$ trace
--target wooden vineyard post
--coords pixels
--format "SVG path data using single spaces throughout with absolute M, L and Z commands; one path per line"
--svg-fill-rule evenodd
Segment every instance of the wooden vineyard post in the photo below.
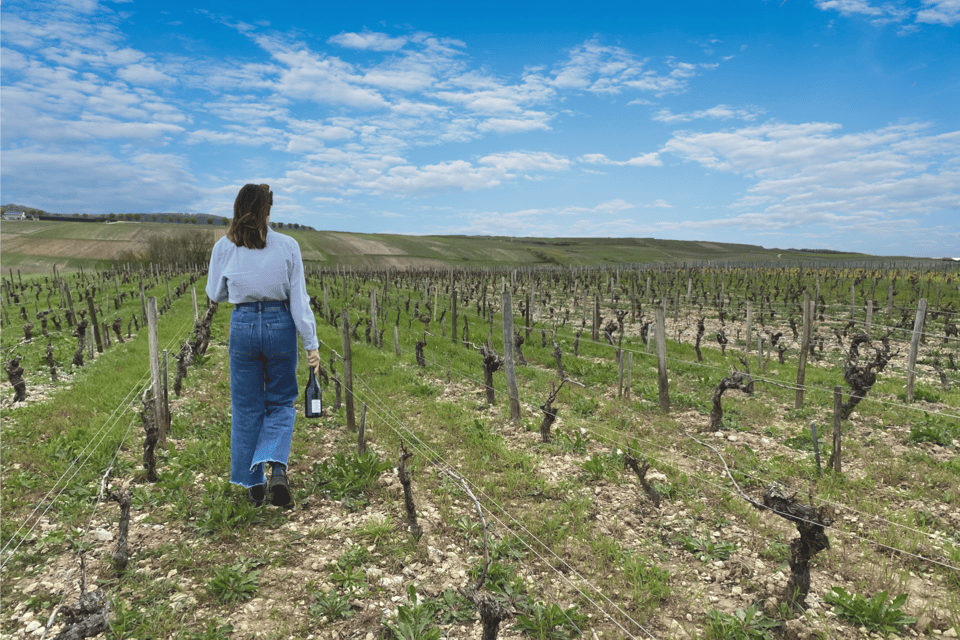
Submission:
M 166 435 L 165 420 L 160 399 L 162 395 L 162 385 L 160 367 L 160 360 L 157 321 L 157 298 L 152 296 L 148 299 L 147 310 L 147 315 L 150 367 L 154 402 L 153 407 L 154 423 L 158 432 L 158 443 L 164 443 Z
M 751 300 L 746 300 L 746 331 L 744 352 L 746 354 L 750 353 L 752 345 L 753 306 Z
M 627 380 L 625 390 L 625 398 L 629 401 L 631 397 L 632 379 L 633 353 L 632 351 L 628 353 L 627 376 Z
M 168 381 L 168 352 L 165 348 L 162 352 L 162 365 L 161 369 L 162 385 L 162 405 L 163 421 L 160 433 L 161 437 L 159 441 L 160 446 L 166 444 L 166 436 L 171 424 L 171 416 L 169 408 Z
M 406 467 L 406 461 L 411 458 L 414 454 L 407 451 L 401 442 L 401 447 L 398 465 L 398 475 L 404 491 L 404 501 L 409 529 L 412 535 L 418 540 L 422 537 L 423 531 L 418 522 L 415 503 L 413 498 L 411 480 L 409 472 Z
M 341 310 L 342 342 L 344 366 L 343 381 L 347 426 L 349 430 L 354 431 L 356 428 L 354 405 L 352 371 L 352 350 L 350 338 L 350 323 L 348 310 L 345 308 Z
M 359 455 L 364 455 L 366 451 L 365 426 L 367 409 L 366 403 L 362 403 L 361 410 L 361 417 L 358 432 L 357 451 Z
M 97 317 L 96 310 L 92 294 L 88 293 L 86 298 L 88 306 L 88 310 L 98 353 L 103 353 L 104 351 L 99 324 Z
M 873 311 L 874 301 L 869 299 L 866 303 L 865 333 L 869 336 L 871 332 L 872 323 L 873 315 Z
M 198 309 L 196 289 L 195 287 L 191 287 L 192 299 L 193 308 L 194 312 L 195 324 L 199 320 L 199 316 Z
M 400 358 L 401 352 L 399 342 L 398 328 L 395 324 L 393 330 L 395 351 L 395 355 Z
M 662 302 L 656 307 L 656 340 L 658 364 L 658 374 L 659 402 L 661 410 L 665 413 L 669 413 L 669 401 L 668 378 L 666 355 L 666 349 L 665 310 Z
M 457 292 L 453 287 L 453 277 L 451 272 L 451 288 L 452 310 L 452 327 L 451 338 L 454 345 L 458 342 L 457 333 L 458 319 L 457 296 Z
M 797 373 L 795 404 L 795 409 L 799 409 L 803 407 L 804 399 L 804 393 L 805 371 L 811 336 L 813 316 L 809 291 L 804 292 L 803 311 L 803 323 L 801 343 Z
M 922 334 L 926 315 L 927 301 L 924 297 L 919 300 L 909 351 L 907 369 L 906 394 L 906 401 L 912 404 L 914 397 L 914 389 L 919 342 Z
M 377 300 L 376 289 L 371 289 L 370 294 L 370 317 L 372 326 L 371 328 L 373 345 L 379 348 L 383 346 L 379 342 L 379 335 L 377 311 Z
M 600 309 L 599 296 L 595 294 L 594 298 L 593 315 L 592 332 L 591 336 L 593 341 L 596 342 L 599 340 Z
M 68 309 L 65 315 L 67 320 L 68 327 L 73 327 L 76 321 L 75 319 L 76 315 L 73 301 L 69 286 L 65 281 L 63 285 L 63 290 L 65 294 Z
M 512 298 L 511 293 L 507 290 L 504 282 L 502 288 L 503 330 L 505 372 L 507 379 L 510 408 L 510 416 L 512 421 L 519 424 L 521 417 L 521 413 L 515 367 L 514 352 Z
M 833 448 L 828 466 L 832 467 L 834 471 L 838 474 L 842 472 L 841 456 L 842 451 L 841 446 L 842 437 L 841 432 L 842 390 L 841 386 L 834 386 L 833 433 Z

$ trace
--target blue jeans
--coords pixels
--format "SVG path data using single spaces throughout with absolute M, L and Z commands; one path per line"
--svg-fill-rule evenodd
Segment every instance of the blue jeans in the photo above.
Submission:
M 296 410 L 294 406 L 298 393 L 296 374 L 298 351 L 297 332 L 286 301 L 266 301 L 257 303 L 243 303 L 235 306 L 231 316 L 229 344 L 232 413 L 231 454 L 231 482 L 248 488 L 266 482 L 264 462 L 287 464 L 292 440 Z

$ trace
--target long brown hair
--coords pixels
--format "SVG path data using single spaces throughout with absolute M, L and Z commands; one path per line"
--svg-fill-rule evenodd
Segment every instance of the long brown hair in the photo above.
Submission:
M 273 201 L 273 195 L 268 185 L 264 184 L 258 185 L 246 184 L 240 190 L 235 200 L 233 218 L 226 234 L 227 238 L 238 246 L 254 249 L 261 249 L 266 246 L 267 226 L 267 221 Z

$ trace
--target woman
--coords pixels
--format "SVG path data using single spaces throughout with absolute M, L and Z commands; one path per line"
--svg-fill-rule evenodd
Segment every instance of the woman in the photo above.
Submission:
M 294 404 L 298 394 L 297 369 L 297 333 L 302 337 L 309 367 L 318 370 L 320 362 L 315 320 L 309 304 L 300 249 L 296 241 L 269 228 L 269 217 L 273 199 L 268 185 L 246 184 L 235 199 L 232 221 L 226 235 L 217 242 L 212 251 L 206 289 L 207 297 L 216 302 L 229 301 L 235 305 L 231 317 L 229 345 L 232 412 L 231 457 L 231 482 L 247 488 L 250 501 L 259 506 L 268 496 L 273 506 L 292 506 L 292 497 L 286 473 L 296 414 Z M 269 480 L 265 473 L 265 464 L 271 467 Z

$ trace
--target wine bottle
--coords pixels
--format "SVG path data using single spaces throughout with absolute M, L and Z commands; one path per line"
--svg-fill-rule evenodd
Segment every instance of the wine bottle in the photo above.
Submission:
M 317 418 L 321 417 L 322 406 L 321 403 L 321 390 L 316 378 L 313 368 L 309 368 L 309 379 L 304 391 L 305 401 L 305 416 L 308 418 Z

